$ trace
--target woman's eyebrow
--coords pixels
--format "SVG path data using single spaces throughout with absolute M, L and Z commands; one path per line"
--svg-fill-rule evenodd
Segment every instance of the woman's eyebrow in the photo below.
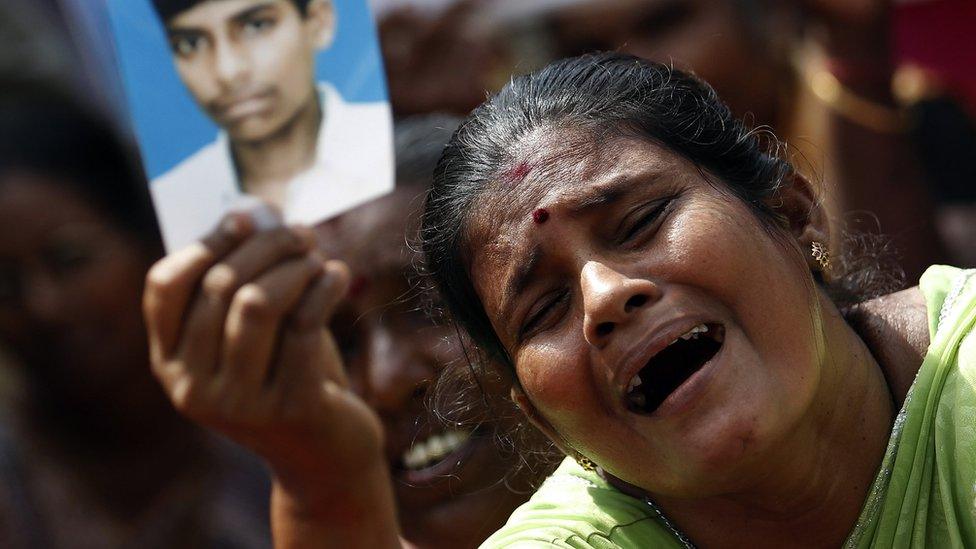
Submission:
M 567 206 L 567 211 L 572 215 L 579 215 L 584 214 L 593 209 L 615 203 L 631 194 L 641 182 L 652 183 L 658 179 L 660 174 L 651 174 L 635 176 L 631 174 L 619 175 L 614 177 L 607 183 L 595 185 L 573 200 Z

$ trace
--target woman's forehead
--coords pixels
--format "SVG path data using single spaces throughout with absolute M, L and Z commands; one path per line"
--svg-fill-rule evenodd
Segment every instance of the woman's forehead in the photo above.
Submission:
M 467 241 L 471 244 L 508 241 L 532 218 L 532 213 L 541 208 L 550 208 L 585 201 L 602 188 L 630 179 L 637 181 L 658 174 L 698 173 L 692 164 L 648 139 L 618 134 L 609 134 L 595 139 L 591 132 L 557 132 L 532 135 L 515 145 L 511 159 L 497 170 L 498 176 L 489 181 L 480 196 L 473 202 L 467 225 Z
M 528 173 L 518 182 L 502 180 L 493 181 L 472 208 L 466 228 L 467 265 L 477 286 L 479 278 L 495 281 L 516 262 L 521 261 L 533 244 L 535 232 L 547 230 L 549 225 L 562 222 L 622 196 L 637 193 L 660 181 L 702 177 L 692 163 L 649 140 L 624 136 L 610 139 L 596 147 L 591 141 L 580 148 L 569 142 L 552 147 L 548 155 L 534 154 L 516 164 L 528 162 Z

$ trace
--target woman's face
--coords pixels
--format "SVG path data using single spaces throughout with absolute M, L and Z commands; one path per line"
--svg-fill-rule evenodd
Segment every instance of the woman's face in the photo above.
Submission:
M 408 226 L 408 206 L 419 202 L 417 188 L 404 185 L 391 194 L 319 227 L 323 247 L 332 255 L 347 261 L 355 276 L 348 296 L 333 319 L 332 328 L 344 357 L 354 390 L 378 412 L 384 424 L 389 459 L 404 537 L 417 547 L 475 547 L 503 523 L 514 508 L 526 499 L 526 492 L 513 493 L 505 482 L 513 464 L 510 459 L 503 459 L 488 432 L 472 431 L 472 426 L 446 431 L 430 415 L 425 406 L 425 393 L 437 373 L 447 364 L 465 360 L 454 330 L 434 324 L 427 315 L 425 298 L 414 282 L 417 257 L 406 243 L 417 227 Z M 523 485 L 520 479 L 507 479 Z
M 614 476 L 656 494 L 695 497 L 721 493 L 754 481 L 762 472 L 763 456 L 785 442 L 804 424 L 818 391 L 823 346 L 818 312 L 819 294 L 796 248 L 775 239 L 743 203 L 713 185 L 693 164 L 660 146 L 638 138 L 612 137 L 598 144 L 588 135 L 566 131 L 537 131 L 519 143 L 520 157 L 476 202 L 469 226 L 470 274 L 492 324 L 514 360 L 521 388 L 549 435 L 590 458 Z
M 43 384 L 46 393 L 72 396 L 86 400 L 127 398 L 144 399 L 145 392 L 132 391 L 135 382 L 144 387 L 152 387 L 140 306 L 143 280 L 151 255 L 104 217 L 88 200 L 53 178 L 34 174 L 9 172 L 0 176 L 0 342 L 18 358 L 28 376 Z

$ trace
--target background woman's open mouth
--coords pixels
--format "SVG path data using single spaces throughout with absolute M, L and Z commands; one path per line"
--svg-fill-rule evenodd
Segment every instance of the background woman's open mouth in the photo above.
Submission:
M 720 349 L 724 341 L 724 327 L 719 324 L 699 324 L 678 338 L 667 347 L 651 358 L 647 364 L 630 382 L 626 396 L 626 406 L 630 411 L 645 415 L 653 414 L 664 400 L 713 357 Z
M 394 475 L 400 480 L 410 485 L 426 484 L 443 480 L 456 474 L 462 462 L 469 456 L 476 446 L 472 431 L 451 429 L 434 431 L 425 437 L 417 437 L 393 465 Z

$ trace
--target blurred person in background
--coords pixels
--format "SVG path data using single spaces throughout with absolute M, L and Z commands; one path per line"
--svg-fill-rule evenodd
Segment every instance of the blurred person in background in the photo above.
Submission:
M 147 343 L 139 306 L 146 270 L 163 252 L 146 186 L 123 143 L 109 124 L 57 88 L 41 83 L 6 82 L 0 90 L 0 346 L 12 359 L 5 369 L 20 385 L 11 388 L 0 436 L 0 543 L 3 547 L 100 548 L 125 547 L 267 547 L 270 543 L 267 515 L 268 478 L 261 463 L 229 443 L 205 433 L 177 415 L 149 373 Z
M 548 471 L 543 462 L 525 464 L 504 444 L 498 445 L 495 437 L 504 437 L 515 424 L 516 408 L 466 417 L 434 418 L 424 405 L 435 377 L 447 368 L 458 370 L 454 381 L 463 382 L 467 361 L 452 326 L 435 324 L 429 313 L 433 304 L 415 280 L 419 254 L 408 245 L 415 240 L 423 197 L 431 181 L 434 167 L 459 120 L 448 116 L 428 115 L 401 120 L 395 125 L 397 189 L 392 193 L 317 227 L 319 244 L 328 256 L 345 260 L 353 275 L 350 293 L 337 310 L 331 325 L 354 390 L 379 415 L 385 431 L 386 455 L 390 465 L 402 535 L 409 545 L 425 548 L 460 549 L 477 546 L 503 524 L 513 510 L 527 499 L 535 485 Z
M 931 172 L 938 169 L 933 162 L 922 162 L 912 136 L 916 128 L 891 90 L 895 66 L 891 41 L 891 1 L 887 0 L 841 1 L 825 0 L 541 0 L 537 2 L 462 0 L 441 11 L 417 9 L 395 3 L 381 11 L 381 31 L 391 79 L 391 97 L 398 112 L 442 106 L 465 113 L 484 97 L 484 91 L 498 89 L 513 72 L 526 72 L 559 58 L 603 50 L 620 51 L 690 69 L 710 83 L 738 116 L 745 116 L 754 127 L 768 127 L 790 145 L 802 170 L 815 181 L 824 181 L 824 197 L 835 223 L 871 233 L 890 234 L 908 279 L 913 281 L 926 265 L 947 259 L 936 226 Z M 464 85 L 436 86 L 454 74 L 476 71 Z M 474 60 L 451 68 L 452 52 L 474 50 Z M 462 98 L 477 98 L 462 107 Z

